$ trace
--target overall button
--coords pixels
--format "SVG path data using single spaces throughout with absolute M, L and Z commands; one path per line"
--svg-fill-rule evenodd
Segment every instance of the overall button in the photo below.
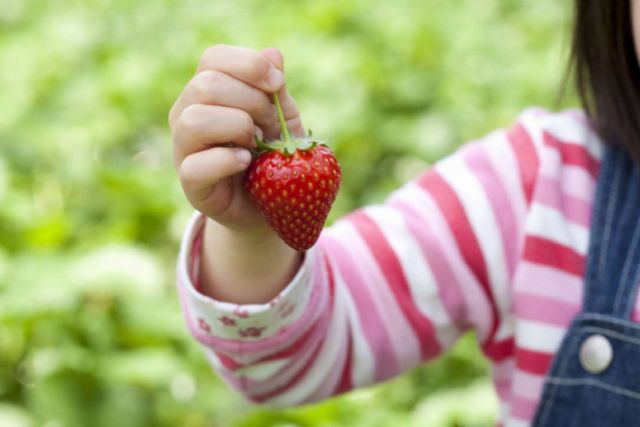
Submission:
M 602 335 L 596 334 L 590 336 L 585 339 L 581 346 L 579 356 L 580 362 L 583 368 L 588 372 L 594 374 L 598 374 L 606 370 L 613 358 L 613 350 L 611 344 L 607 338 Z

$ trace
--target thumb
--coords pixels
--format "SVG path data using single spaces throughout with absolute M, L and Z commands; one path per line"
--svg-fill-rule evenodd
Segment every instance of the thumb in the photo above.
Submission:
M 260 53 L 272 63 L 275 67 L 284 72 L 284 59 L 282 54 L 280 50 L 276 48 L 270 47 L 272 48 L 266 48 L 261 50 Z
M 305 132 L 301 122 L 300 114 L 294 100 L 288 92 L 284 85 L 278 92 L 283 111 L 288 127 L 295 136 L 300 137 L 304 136 Z M 284 59 L 280 50 L 272 47 L 263 49 L 259 52 L 275 66 L 284 73 Z M 271 126 L 264 129 L 264 135 L 269 139 L 278 138 L 280 133 L 279 123 L 276 122 Z

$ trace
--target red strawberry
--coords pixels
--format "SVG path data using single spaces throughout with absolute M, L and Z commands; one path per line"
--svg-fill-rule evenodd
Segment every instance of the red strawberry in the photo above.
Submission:
M 328 147 L 312 137 L 311 131 L 307 137 L 293 140 L 285 124 L 277 94 L 274 97 L 284 141 L 273 141 L 267 144 L 257 140 L 259 154 L 247 170 L 246 187 L 251 197 L 267 222 L 289 246 L 299 251 L 307 250 L 316 242 L 335 198 L 341 181 L 341 170 L 335 157 Z

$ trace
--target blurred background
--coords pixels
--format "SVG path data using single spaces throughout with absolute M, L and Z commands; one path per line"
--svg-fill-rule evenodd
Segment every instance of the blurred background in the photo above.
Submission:
M 288 86 L 299 104 L 305 125 L 332 145 L 343 167 L 343 186 L 330 220 L 364 204 L 382 201 L 387 193 L 463 143 L 513 122 L 521 110 L 533 104 L 553 109 L 577 105 L 572 91 L 558 104 L 571 24 L 571 2 L 549 0 L 399 0 L 384 2 L 357 0 L 154 0 L 0 0 L 0 427 L 169 426 L 200 427 L 315 426 L 492 426 L 499 410 L 474 335 L 465 336 L 449 356 L 389 382 L 316 405 L 281 411 L 250 407 L 218 380 L 184 327 L 174 287 L 175 259 L 182 230 L 192 210 L 182 195 L 170 159 L 170 134 L 166 119 L 169 108 L 193 72 L 203 50 L 211 44 L 226 43 L 260 48 L 277 45 L 285 54 Z

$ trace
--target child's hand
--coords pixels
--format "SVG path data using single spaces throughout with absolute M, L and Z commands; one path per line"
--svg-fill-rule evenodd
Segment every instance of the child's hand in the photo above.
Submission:
M 289 129 L 297 136 L 304 135 L 299 113 L 294 101 L 284 88 L 283 59 L 278 49 L 268 48 L 259 52 L 248 48 L 224 45 L 216 45 L 207 49 L 201 59 L 197 73 L 186 86 L 169 113 L 169 122 L 172 130 L 174 161 L 186 197 L 195 208 L 217 222 L 231 229 L 252 232 L 257 228 L 269 228 L 245 193 L 241 172 L 247 167 L 251 159 L 248 149 L 255 147 L 254 134 L 267 139 L 276 138 L 280 134 L 276 110 L 271 101 L 271 93 L 278 91 Z

